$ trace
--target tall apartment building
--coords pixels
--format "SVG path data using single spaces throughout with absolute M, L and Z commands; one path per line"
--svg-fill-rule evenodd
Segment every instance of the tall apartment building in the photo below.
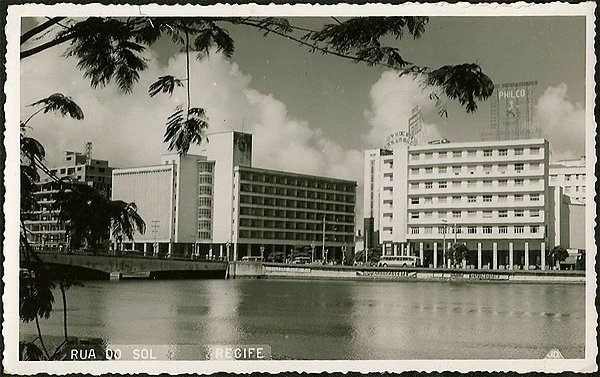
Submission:
M 148 225 L 146 235 L 136 234 L 134 243 L 125 243 L 125 246 L 149 253 L 157 253 L 175 255 L 202 255 L 210 258 L 221 257 L 236 260 L 246 255 L 265 256 L 273 252 L 286 252 L 299 246 L 314 247 L 320 257 L 323 246 L 323 234 L 325 234 L 325 252 L 329 258 L 341 259 L 344 251 L 350 256 L 354 248 L 354 211 L 356 182 L 252 167 L 252 134 L 229 131 L 210 135 L 203 155 L 163 155 L 161 165 L 117 170 L 113 171 L 113 198 L 136 203 L 139 213 Z
M 579 159 L 565 160 L 551 162 L 549 170 L 550 178 L 549 184 L 553 187 L 562 187 L 564 195 L 565 195 L 580 203 L 586 203 L 586 164 L 585 155 Z
M 409 136 L 401 131 L 391 136 L 385 149 L 366 150 L 365 155 L 365 237 L 375 240 L 376 236 L 384 254 L 415 254 L 420 256 L 426 265 L 439 266 L 443 260 L 443 251 L 456 241 L 465 243 L 470 250 L 469 263 L 478 268 L 527 268 L 532 265 L 546 266 L 544 250 L 552 247 L 554 242 L 553 205 L 548 184 L 548 142 L 542 139 L 435 144 L 411 146 Z
M 39 184 L 39 190 L 34 195 L 39 207 L 26 215 L 25 225 L 28 230 L 28 239 L 33 248 L 40 249 L 56 249 L 61 245 L 66 246 L 68 242 L 65 225 L 58 223 L 58 214 L 60 209 L 55 206 L 55 198 L 60 189 L 60 185 L 50 178 L 46 178 Z M 86 153 L 64 151 L 63 165 L 51 169 L 51 173 L 62 180 L 67 178 L 74 182 L 78 182 L 91 186 L 108 199 L 111 194 L 112 168 L 107 160 L 101 160 L 93 159 L 91 153 L 91 143 L 86 143 Z

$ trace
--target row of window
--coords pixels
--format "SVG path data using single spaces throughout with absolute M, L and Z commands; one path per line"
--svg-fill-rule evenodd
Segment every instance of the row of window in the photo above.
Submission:
M 416 235 L 421 234 L 434 234 L 434 230 L 438 230 L 436 234 L 450 233 L 475 235 L 478 234 L 523 234 L 527 231 L 531 234 L 539 234 L 541 230 L 540 225 L 532 225 L 528 226 L 520 225 L 508 226 L 504 225 L 498 226 L 487 226 L 471 226 L 461 227 L 459 226 L 450 228 L 440 227 L 435 228 L 433 227 L 422 227 L 424 228 L 414 227 L 410 227 L 410 234 Z
M 354 186 L 350 184 L 346 184 L 339 182 L 334 183 L 334 182 L 325 181 L 314 179 L 309 179 L 300 177 L 284 176 L 254 172 L 240 171 L 240 178 L 242 181 L 263 182 L 273 184 L 277 184 L 301 187 L 309 187 L 328 190 L 350 192 L 354 192 Z
M 270 228 L 284 230 L 282 229 L 294 230 L 323 232 L 323 226 L 322 222 L 299 222 L 293 221 L 271 220 L 255 219 L 241 218 L 239 222 L 240 227 L 251 228 Z M 354 225 L 345 225 L 338 223 L 327 223 L 325 226 L 325 231 L 327 232 L 346 233 L 353 234 L 354 230 Z
M 564 181 L 568 182 L 572 180 L 580 180 L 585 181 L 586 177 L 586 174 L 565 174 L 564 177 Z M 554 182 L 558 180 L 558 176 L 554 174 L 550 174 L 550 182 Z
M 474 174 L 478 172 L 482 172 L 486 174 L 493 172 L 497 172 L 503 174 L 507 173 L 509 170 L 509 164 L 503 164 L 495 165 L 487 164 L 482 165 L 469 165 L 463 166 L 457 165 L 439 166 L 435 167 L 431 166 L 419 168 L 420 167 L 412 167 L 410 170 L 410 174 L 414 176 L 418 175 L 422 173 L 427 174 L 432 174 L 435 172 L 439 174 L 445 174 L 450 173 L 456 175 L 463 173 Z M 525 169 L 525 163 L 515 163 L 510 165 L 512 172 L 520 173 Z M 527 166 L 529 171 L 539 171 L 541 167 L 541 163 L 529 163 Z
M 322 233 L 309 233 L 287 232 L 252 230 L 239 230 L 239 238 L 246 239 L 273 239 L 278 240 L 301 241 L 313 242 L 317 244 L 322 242 Z M 326 235 L 325 242 L 333 242 L 354 243 L 354 235 Z
M 515 210 L 499 210 L 495 211 L 489 210 L 478 211 L 474 210 L 468 211 L 449 211 L 427 212 L 410 212 L 409 216 L 410 219 L 433 218 L 436 213 L 437 217 L 443 219 L 448 217 L 457 218 L 462 218 L 463 216 L 470 217 L 475 217 L 479 216 L 483 218 L 508 218 L 509 216 L 517 218 L 524 218 L 527 212 L 529 218 L 539 218 L 541 211 L 538 209 L 534 209 L 526 210 L 517 209 Z M 391 213 L 387 217 L 394 217 Z
M 529 202 L 539 202 L 541 197 L 540 194 L 534 193 L 536 194 L 528 194 L 526 197 L 524 194 L 504 195 L 478 195 L 456 196 L 451 196 L 451 203 L 462 203 L 466 200 L 467 203 L 478 203 L 507 202 L 509 198 L 517 202 L 523 202 L 527 196 Z M 432 205 L 434 202 L 434 197 L 410 197 L 410 204 L 415 205 L 423 204 L 428 205 L 428 204 Z M 443 203 L 447 203 L 450 197 L 443 196 L 441 197 L 436 197 L 435 199 L 436 204 Z
M 293 208 L 315 210 L 330 211 L 352 213 L 354 212 L 354 205 L 348 205 L 328 203 L 324 203 L 311 201 L 283 199 L 278 198 L 242 195 L 240 198 L 240 204 L 248 204 L 273 207 Z
M 446 151 L 435 152 L 414 152 L 410 153 L 411 160 L 430 159 L 434 157 L 434 154 L 437 158 L 444 159 L 450 157 L 454 158 L 471 157 L 476 157 L 480 156 L 487 157 L 522 156 L 525 154 L 526 148 L 501 148 L 497 149 L 489 148 L 488 149 L 478 150 L 474 149 L 460 150 L 450 152 Z M 529 147 L 527 149 L 530 155 L 538 155 L 542 152 L 540 147 Z
M 453 181 L 450 182 L 450 186 L 448 181 L 439 181 L 435 182 L 431 181 L 425 182 L 411 182 L 410 187 L 412 189 L 433 189 L 434 187 L 438 189 L 446 189 L 451 186 L 453 188 L 461 188 L 464 186 L 472 188 L 479 187 L 520 187 L 524 186 L 526 181 L 528 182 L 528 185 L 538 185 L 542 183 L 542 178 L 531 178 L 527 180 L 524 179 L 485 180 Z M 383 188 L 393 191 L 393 187 L 389 186 Z
M 316 221 L 320 223 L 325 219 L 325 222 L 344 223 L 354 223 L 354 215 L 325 214 L 317 212 L 297 211 L 265 208 L 245 207 L 240 207 L 240 215 L 246 216 L 261 217 L 292 220 L 293 219 Z
M 242 183 L 240 188 L 242 193 L 254 193 L 270 195 L 276 195 L 284 197 L 305 198 L 310 199 L 334 201 L 345 203 L 352 202 L 354 201 L 354 194 L 342 194 L 330 192 L 316 191 L 291 188 L 267 186 L 261 185 Z

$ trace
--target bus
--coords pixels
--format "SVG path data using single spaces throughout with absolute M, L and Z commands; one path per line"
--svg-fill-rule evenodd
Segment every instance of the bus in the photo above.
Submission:
M 264 258 L 260 256 L 244 256 L 243 258 L 242 256 L 242 261 L 255 262 L 263 262 L 264 260 Z
M 377 265 L 379 267 L 385 267 L 389 266 L 392 267 L 416 267 L 421 265 L 421 261 L 419 257 L 415 256 L 381 256 L 381 257 Z

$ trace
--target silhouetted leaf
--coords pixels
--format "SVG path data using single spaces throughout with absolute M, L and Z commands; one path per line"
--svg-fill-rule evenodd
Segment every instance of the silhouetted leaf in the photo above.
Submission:
M 32 106 L 43 105 L 44 113 L 52 112 L 56 112 L 63 116 L 69 115 L 70 117 L 79 120 L 83 120 L 84 116 L 83 112 L 79 106 L 73 101 L 71 97 L 67 97 L 60 93 L 54 93 L 48 97 L 35 102 L 28 106 Z
M 148 92 L 150 97 L 154 96 L 160 92 L 167 93 L 171 96 L 174 90 L 175 86 L 180 87 L 184 86 L 181 80 L 170 75 L 165 76 L 161 76 L 157 81 L 150 85 Z
M 169 143 L 168 150 L 176 150 L 181 154 L 187 154 L 192 143 L 199 144 L 203 139 L 205 135 L 204 130 L 208 127 L 207 118 L 203 109 L 199 108 L 191 108 L 185 118 L 183 108 L 177 107 L 175 112 L 167 119 L 167 127 L 164 136 L 164 142 Z

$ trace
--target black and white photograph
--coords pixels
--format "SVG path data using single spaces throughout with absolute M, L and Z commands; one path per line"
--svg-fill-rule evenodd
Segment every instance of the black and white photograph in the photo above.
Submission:
M 15 374 L 50 373 L 315 372 L 452 371 L 597 372 L 595 199 L 596 191 L 594 2 L 516 4 L 282 5 L 140 5 L 12 4 L 7 7 L 6 40 L 4 213 L 3 370 Z

